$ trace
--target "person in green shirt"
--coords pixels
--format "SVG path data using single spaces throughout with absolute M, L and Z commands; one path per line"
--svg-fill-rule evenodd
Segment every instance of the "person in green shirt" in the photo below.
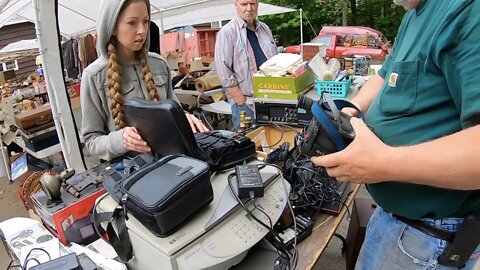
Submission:
M 328 173 L 339 180 L 364 183 L 378 206 L 370 220 L 363 246 L 355 269 L 453 269 L 439 263 L 439 257 L 450 243 L 447 237 L 438 234 L 438 229 L 455 232 L 468 214 L 480 214 L 480 83 L 476 75 L 480 72 L 480 0 L 393 0 L 408 9 L 399 28 L 393 49 L 378 74 L 371 78 L 352 101 L 365 115 L 365 122 L 352 116 L 351 122 L 357 137 L 346 149 L 332 154 L 311 158 L 316 165 L 325 167 Z M 471 255 L 464 269 L 472 269 L 480 254 L 480 245 Z M 418 224 L 428 225 L 428 232 L 420 232 Z M 345 109 L 350 115 L 357 116 L 357 111 Z

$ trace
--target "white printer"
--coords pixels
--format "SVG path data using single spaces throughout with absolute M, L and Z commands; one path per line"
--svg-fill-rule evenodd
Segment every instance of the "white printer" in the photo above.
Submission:
M 186 270 L 199 269 L 226 269 L 239 263 L 246 255 L 249 249 L 262 239 L 269 232 L 266 228 L 259 224 L 241 207 L 228 185 L 227 179 L 228 175 L 235 171 L 231 170 L 226 172 L 213 175 L 211 179 L 214 195 L 213 201 L 208 205 L 189 218 L 187 222 L 173 234 L 164 238 L 157 237 L 151 233 L 136 219 L 130 214 L 126 224 L 133 249 L 133 258 L 127 263 L 130 269 L 147 270 L 152 269 L 173 270 L 182 269 Z M 287 203 L 290 186 L 277 168 L 268 165 L 260 170 L 265 187 L 264 196 L 247 202 L 246 205 L 258 219 L 262 220 L 265 224 L 269 224 L 268 218 L 258 208 L 269 215 L 273 225 L 277 222 Z M 118 204 L 108 195 L 99 202 L 97 208 L 97 212 L 111 212 Z M 231 181 L 236 190 L 236 181 L 235 176 Z

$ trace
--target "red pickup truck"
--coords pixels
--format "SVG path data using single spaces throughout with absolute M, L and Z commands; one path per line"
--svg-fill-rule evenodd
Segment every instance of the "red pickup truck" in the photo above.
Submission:
M 388 42 L 382 33 L 374 29 L 360 26 L 328 26 L 323 27 L 319 35 L 313 39 L 310 43 L 322 43 L 327 45 L 327 58 L 337 58 L 350 57 L 356 55 L 368 55 L 374 60 L 383 61 L 391 50 L 390 42 Z M 293 45 L 285 48 L 284 53 L 300 53 L 300 45 Z

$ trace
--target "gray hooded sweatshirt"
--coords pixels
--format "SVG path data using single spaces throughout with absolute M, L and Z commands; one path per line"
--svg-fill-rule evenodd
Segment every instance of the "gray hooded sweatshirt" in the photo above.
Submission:
M 97 23 L 97 31 L 98 35 L 97 48 L 100 53 L 100 57 L 86 68 L 83 73 L 81 83 L 82 134 L 86 149 L 89 154 L 105 160 L 110 160 L 116 157 L 124 155 L 128 151 L 123 145 L 123 129 L 116 130 L 110 107 L 111 103 L 108 92 L 109 92 L 107 75 L 108 65 L 107 45 L 113 33 L 120 10 L 126 0 L 103 0 L 100 7 Z M 144 78 L 141 63 L 138 59 L 135 64 L 120 64 L 124 104 L 133 97 L 150 98 Z M 160 99 L 172 99 L 178 101 L 172 89 L 170 69 L 163 57 L 153 53 L 148 53 L 147 61 L 155 83 Z M 147 34 L 146 44 L 149 44 L 149 39 Z

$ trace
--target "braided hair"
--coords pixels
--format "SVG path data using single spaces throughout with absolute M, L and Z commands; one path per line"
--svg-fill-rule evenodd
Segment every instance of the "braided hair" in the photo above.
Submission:
M 110 42 L 107 47 L 108 51 L 108 68 L 107 73 L 109 93 L 109 97 L 111 101 L 111 105 L 110 107 L 111 111 L 117 130 L 125 127 L 125 121 L 126 123 L 124 108 L 122 89 L 121 85 L 122 81 L 120 67 L 118 63 L 117 53 L 118 53 L 116 46 Z
M 145 51 L 141 50 L 140 57 L 143 68 L 142 68 L 144 76 L 144 79 L 146 83 L 148 92 L 149 92 L 150 100 L 156 101 L 160 100 L 156 87 L 154 83 L 153 77 L 149 68 L 147 60 L 147 54 Z

